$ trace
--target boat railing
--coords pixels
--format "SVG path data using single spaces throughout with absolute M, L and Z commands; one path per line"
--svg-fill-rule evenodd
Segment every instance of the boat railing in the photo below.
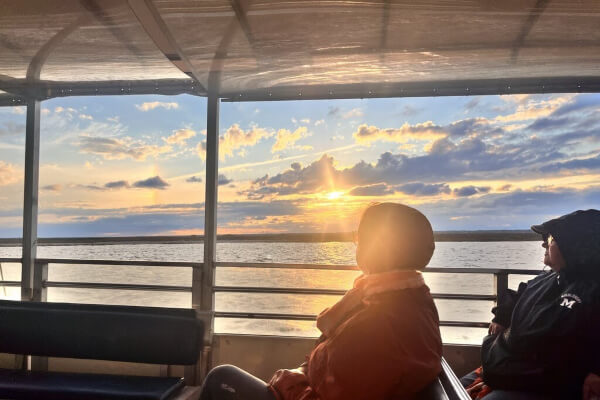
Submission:
M 203 269 L 203 263 L 187 262 L 104 260 L 70 259 L 36 259 L 34 268 L 33 301 L 47 301 L 47 288 L 72 288 L 134 290 L 176 292 L 192 292 L 192 286 L 109 283 L 88 282 L 82 281 L 73 282 L 48 280 L 48 269 L 50 264 L 96 265 L 100 268 L 103 266 L 180 267 Z M 539 270 L 524 269 L 472 268 L 431 268 L 425 269 L 425 273 L 464 274 L 494 274 L 494 291 L 490 294 L 442 293 L 432 293 L 433 299 L 472 301 L 497 301 L 509 286 L 509 275 L 537 275 Z M 345 290 L 315 288 L 287 287 L 247 286 L 240 285 L 233 286 L 212 285 L 213 293 L 225 292 L 236 293 L 319 295 L 343 295 Z M 350 265 L 271 263 L 216 262 L 215 267 L 295 269 L 329 270 L 340 271 L 358 271 L 357 266 Z M 242 312 L 232 311 L 214 311 L 214 304 L 211 310 L 198 310 L 210 313 L 211 318 L 228 318 L 315 321 L 316 315 L 307 314 Z M 489 321 L 441 320 L 440 326 L 467 328 L 487 328 Z M 20 287 L 22 282 L 1 279 L 0 286 L 7 287 Z M 21 263 L 21 258 L 0 258 L 0 263 Z

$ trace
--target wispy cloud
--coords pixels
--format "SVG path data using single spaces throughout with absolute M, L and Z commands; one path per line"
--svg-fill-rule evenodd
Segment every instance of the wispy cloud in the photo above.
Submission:
M 396 186 L 395 189 L 399 192 L 410 195 L 419 196 L 433 196 L 443 194 L 447 194 L 451 193 L 449 185 L 445 183 L 428 184 L 420 182 L 415 182 Z
M 199 183 L 203 182 L 202 178 L 199 176 L 192 176 L 188 178 L 184 181 L 191 183 Z
M 242 130 L 238 124 L 234 124 L 228 128 L 224 135 L 219 137 L 219 154 L 221 159 L 223 160 L 227 157 L 233 157 L 235 150 L 245 147 L 250 147 L 255 145 L 263 139 L 272 136 L 265 128 L 253 127 L 247 130 Z M 202 141 L 198 146 L 197 150 L 200 157 L 205 158 L 206 146 L 206 141 Z
M 59 192 L 60 191 L 64 188 L 63 187 L 61 184 L 53 184 L 49 185 L 46 185 L 41 187 L 42 190 L 47 191 Z
M 364 186 L 360 186 L 356 187 L 349 191 L 348 195 L 355 196 L 383 196 L 393 194 L 394 190 L 390 187 L 384 183 L 379 183 L 377 184 L 373 184 Z
M 0 160 L 0 185 L 5 185 L 17 182 L 19 179 L 17 175 L 16 169 L 14 165 Z
M 184 129 L 179 129 L 173 132 L 173 134 L 163 139 L 166 143 L 173 145 L 176 144 L 180 146 L 184 146 L 186 144 L 187 140 L 195 136 L 197 134 L 194 130 L 186 128 L 182 128 Z
M 308 131 L 306 127 L 299 127 L 293 132 L 289 130 L 285 129 L 281 129 L 277 132 L 275 137 L 276 141 L 273 145 L 271 149 L 271 153 L 279 152 L 294 147 L 295 143 L 308 135 Z M 309 147 L 303 149 L 311 149 L 310 145 Z
M 130 186 L 128 182 L 124 180 L 118 180 L 120 181 L 115 181 L 109 182 L 104 185 L 104 188 L 110 189 L 114 189 L 129 188 Z
M 477 194 L 482 194 L 487 193 L 489 192 L 491 188 L 487 186 L 483 187 L 475 186 L 469 185 L 471 186 L 467 186 L 453 189 L 453 193 L 457 196 L 462 197 L 466 197 L 471 196 Z
M 347 119 L 362 117 L 364 116 L 364 113 L 362 109 L 358 108 L 354 108 L 346 112 L 342 113 L 342 118 Z
M 145 102 L 141 104 L 136 104 L 135 107 L 139 110 L 145 112 L 156 109 L 157 108 L 163 108 L 169 110 L 174 109 L 178 109 L 180 105 L 176 102 L 163 102 L 155 101 L 153 102 Z
M 227 178 L 224 174 L 220 174 L 219 173 L 217 182 L 219 186 L 230 184 L 234 180 Z
M 135 188 L 140 188 L 157 189 L 162 190 L 166 189 L 169 185 L 167 182 L 158 176 L 155 176 L 147 179 L 134 182 L 132 186 Z
M 108 160 L 124 159 L 129 158 L 138 161 L 142 161 L 149 157 L 157 157 L 158 155 L 170 152 L 172 149 L 169 145 L 162 146 L 154 145 L 145 143 L 139 140 L 135 140 L 129 137 L 107 137 L 91 136 L 87 134 L 83 134 L 79 136 L 77 144 L 81 152 L 98 155 Z
M 443 127 L 436 125 L 431 121 L 426 122 L 413 125 L 406 123 L 399 128 L 388 128 L 384 129 L 373 126 L 369 126 L 365 124 L 361 124 L 353 134 L 356 142 L 367 145 L 374 141 L 384 141 L 402 143 L 415 139 L 420 140 L 431 140 L 441 138 L 447 136 L 447 133 Z
M 14 122 L 16 121 L 5 121 L 0 128 L 0 136 L 11 136 L 20 135 L 25 136 L 25 124 Z

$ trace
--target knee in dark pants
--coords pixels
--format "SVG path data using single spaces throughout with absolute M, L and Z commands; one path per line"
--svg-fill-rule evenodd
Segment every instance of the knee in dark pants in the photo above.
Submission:
M 207 386 L 214 384 L 216 382 L 222 382 L 229 377 L 235 374 L 239 371 L 239 368 L 235 366 L 227 364 L 223 364 L 225 365 L 220 365 L 212 369 L 207 375 L 204 382 L 204 385 Z

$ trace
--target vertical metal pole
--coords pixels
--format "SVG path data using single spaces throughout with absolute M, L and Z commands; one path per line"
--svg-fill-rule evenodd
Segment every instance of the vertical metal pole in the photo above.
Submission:
M 210 349 L 212 345 L 214 326 L 214 295 L 213 291 L 215 275 L 217 219 L 218 181 L 218 156 L 219 134 L 219 116 L 220 98 L 213 94 L 209 94 L 207 101 L 207 128 L 205 206 L 204 243 L 203 269 L 194 268 L 193 272 L 192 295 L 192 305 L 197 310 L 199 317 L 203 320 L 205 329 L 204 346 L 199 373 L 195 377 L 196 384 L 205 376 L 210 365 Z
M 508 288 L 508 279 L 509 271 L 501 271 L 495 275 L 496 297 L 497 297 L 496 304 L 501 303 L 505 295 Z
M 47 290 L 45 287 L 48 277 L 48 263 L 34 262 L 34 274 L 32 296 L 31 300 L 35 302 L 47 302 Z M 30 356 L 31 368 L 32 371 L 48 371 L 48 358 L 40 356 Z
M 40 101 L 30 99 L 27 103 L 26 134 L 25 153 L 25 170 L 23 220 L 22 261 L 21 290 L 21 300 L 28 301 L 33 299 L 34 277 L 34 266 L 37 253 L 37 235 L 38 201 L 39 161 L 40 119 Z

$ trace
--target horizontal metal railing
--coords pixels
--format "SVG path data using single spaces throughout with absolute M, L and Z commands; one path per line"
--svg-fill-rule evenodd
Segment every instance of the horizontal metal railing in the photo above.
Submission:
M 539 270 L 521 269 L 503 269 L 485 268 L 481 269 L 467 268 L 426 268 L 425 273 L 464 274 L 493 274 L 495 278 L 495 294 L 432 293 L 433 299 L 472 301 L 497 301 L 499 296 L 508 286 L 508 275 L 536 275 Z M 45 280 L 39 284 L 44 292 L 47 288 L 74 288 L 151 291 L 182 292 L 192 292 L 192 286 L 133 284 L 81 282 L 61 282 Z M 51 264 L 94 265 L 99 267 L 108 266 L 178 267 L 197 268 L 202 268 L 203 263 L 187 262 L 104 260 L 59 259 L 36 259 L 36 268 L 47 268 Z M 212 286 L 213 293 L 248 293 L 271 294 L 314 295 L 331 295 L 340 296 L 345 294 L 346 290 L 288 287 L 222 286 Z M 249 268 L 321 270 L 358 271 L 357 266 L 349 265 L 338 265 L 318 264 L 218 262 L 214 264 L 219 268 Z M 281 320 L 314 321 L 317 315 L 309 314 L 270 313 L 214 311 L 212 315 L 216 318 L 228 318 Z M 469 327 L 484 328 L 488 326 L 488 322 L 450 321 L 440 321 L 440 326 L 459 327 Z M 1 280 L 0 286 L 9 287 L 19 287 L 21 283 L 17 281 L 9 281 Z M 20 263 L 22 259 L 16 258 L 0 258 L 0 263 Z M 44 294 L 41 298 L 46 299 Z

